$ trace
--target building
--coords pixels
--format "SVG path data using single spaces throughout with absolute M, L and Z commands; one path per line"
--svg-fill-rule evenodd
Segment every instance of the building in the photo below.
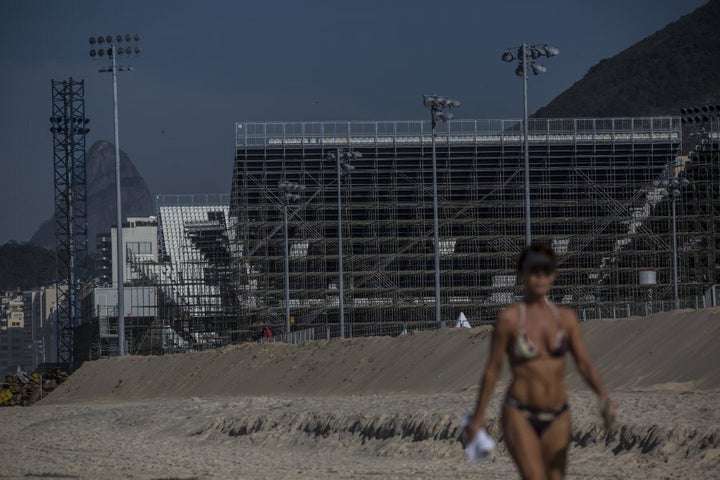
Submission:
M 0 375 L 15 374 L 18 368 L 24 371 L 32 370 L 33 364 L 31 338 L 26 327 L 31 321 L 25 321 L 23 295 L 18 292 L 7 292 L 0 297 Z
M 213 347 L 233 341 L 236 337 L 237 320 L 227 323 L 232 316 L 230 307 L 238 296 L 231 291 L 234 283 L 231 279 L 233 262 L 229 250 L 228 225 L 229 195 L 166 195 L 157 197 L 158 217 L 130 218 L 123 228 L 125 304 L 125 334 L 127 351 L 132 354 L 161 353 Z M 82 321 L 75 338 L 80 361 L 114 355 L 117 351 L 117 256 L 115 246 L 116 233 L 114 228 L 107 241 L 99 242 L 101 253 L 98 258 L 98 287 L 88 289 L 83 298 Z M 103 280 L 103 272 L 112 272 L 112 281 Z
M 116 287 L 96 287 L 91 289 L 83 296 L 81 308 L 81 323 L 75 331 L 74 340 L 74 359 L 78 363 L 119 354 L 117 309 L 118 305 L 118 291 Z M 163 353 L 155 330 L 159 333 L 161 325 L 159 320 L 157 302 L 158 298 L 156 286 L 133 286 L 129 285 L 124 288 L 125 337 L 126 351 L 131 354 L 158 354 Z
M 98 234 L 97 238 L 96 277 L 92 285 L 88 285 L 82 296 L 81 305 L 81 321 L 74 333 L 74 359 L 75 363 L 118 354 L 119 349 L 118 342 L 118 325 L 117 312 L 118 308 L 117 285 L 118 260 L 117 241 L 117 227 L 113 227 L 110 233 Z M 148 217 L 128 217 L 122 228 L 122 257 L 123 273 L 126 351 L 133 353 L 153 353 L 153 348 L 145 344 L 144 340 L 147 331 L 151 331 L 157 319 L 157 292 L 155 287 L 144 285 L 140 273 L 131 265 L 141 262 L 158 263 L 158 227 L 157 216 Z
M 113 284 L 113 239 L 116 229 L 112 229 L 114 233 L 100 233 L 96 235 L 96 242 L 95 275 L 97 283 L 102 286 L 108 286 Z
M 236 152 L 230 213 L 234 228 L 234 253 L 241 326 L 249 328 L 267 323 L 283 329 L 285 322 L 285 270 L 284 210 L 288 210 L 290 309 L 300 327 L 338 330 L 338 173 L 328 155 L 349 147 L 362 154 L 351 173 L 341 176 L 345 323 L 350 335 L 392 333 L 406 327 L 434 328 L 434 262 L 431 128 L 428 121 L 400 122 L 236 123 Z M 682 306 L 694 306 L 719 275 L 720 227 L 716 131 L 709 150 L 691 158 L 683 155 L 680 117 L 647 118 L 531 119 L 529 125 L 532 238 L 552 244 L 561 257 L 552 300 L 574 308 L 586 318 L 643 314 L 649 308 L 670 308 L 673 300 L 673 255 L 671 202 L 664 199 L 662 187 L 652 183 L 674 173 L 686 175 L 691 182 L 677 202 L 680 299 Z M 523 134 L 520 120 L 456 120 L 437 127 L 437 156 L 442 319 L 449 324 L 463 311 L 472 324 L 493 321 L 498 311 L 520 294 L 515 274 L 515 260 L 525 244 Z M 306 186 L 299 200 L 288 205 L 278 186 L 284 180 Z M 653 272 L 656 284 L 641 283 L 642 272 Z
M 35 369 L 38 365 L 58 362 L 58 314 L 57 307 L 58 293 L 63 293 L 67 288 L 66 284 L 40 287 L 17 294 L 17 302 L 22 302 L 22 307 L 16 306 L 17 311 L 22 308 L 23 320 L 22 324 L 23 336 L 23 360 L 19 362 L 24 370 L 30 371 Z
M 60 287 L 53 286 L 43 287 L 23 292 L 24 312 L 26 333 L 31 343 L 33 369 L 42 363 L 57 363 L 57 313 L 56 309 L 58 288 L 62 289 L 67 288 L 62 284 Z
M 131 262 L 158 261 L 158 225 L 156 216 L 149 217 L 137 218 L 129 217 L 123 225 L 122 233 L 123 249 L 123 278 L 125 283 L 131 283 L 139 278 L 138 273 L 130 266 Z M 112 285 L 117 287 L 117 227 L 112 227 L 110 235 L 110 253 Z M 102 262 L 103 267 L 107 267 L 106 263 Z

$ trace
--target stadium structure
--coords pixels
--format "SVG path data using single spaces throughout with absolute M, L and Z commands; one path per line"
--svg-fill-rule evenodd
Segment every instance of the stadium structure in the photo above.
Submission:
M 284 330 L 288 290 L 290 310 L 298 329 L 316 329 L 320 335 L 339 335 L 338 223 L 342 224 L 345 322 L 348 336 L 397 333 L 405 329 L 435 328 L 432 160 L 430 123 L 421 121 L 339 122 L 236 123 L 236 160 L 229 210 L 233 284 L 238 329 L 252 329 L 265 324 Z M 707 288 L 718 281 L 720 242 L 720 185 L 717 124 L 704 133 L 703 146 L 687 156 L 683 147 L 683 128 L 679 117 L 639 118 L 531 119 L 529 125 L 532 238 L 553 245 L 560 258 L 552 300 L 576 309 L 585 318 L 643 315 L 653 310 L 674 308 L 673 239 L 677 239 L 679 306 L 700 307 Z M 473 325 L 493 321 L 497 312 L 519 295 L 514 262 L 525 244 L 523 122 L 518 120 L 454 120 L 437 128 L 437 152 L 442 320 L 450 324 L 462 312 Z M 327 159 L 342 148 L 361 153 L 341 179 L 342 211 L 338 222 L 338 176 L 336 163 Z M 280 187 L 282 181 L 302 185 L 297 201 L 288 203 Z M 685 178 L 677 197 L 666 198 L 668 180 Z M 286 275 L 285 232 L 289 243 Z
M 163 332 L 162 344 L 165 351 L 205 348 L 226 344 L 237 340 L 237 322 L 234 316 L 237 295 L 234 291 L 231 248 L 232 230 L 228 228 L 229 195 L 195 195 L 162 195 L 157 197 L 158 227 L 158 236 L 160 240 L 160 254 L 157 261 L 148 261 L 138 256 L 128 259 L 131 265 L 149 285 L 157 286 L 159 294 L 159 314 Z
M 235 303 L 238 296 L 233 290 L 235 285 L 231 249 L 233 230 L 228 228 L 229 195 L 194 194 L 190 195 L 161 195 L 156 197 L 157 216 L 146 219 L 134 219 L 123 226 L 127 270 L 125 294 L 126 330 L 127 351 L 132 354 L 154 354 L 210 348 L 238 341 L 239 337 Z M 117 289 L 106 285 L 91 285 L 83 300 L 83 321 L 75 336 L 82 360 L 105 357 L 117 353 Z M 147 228 L 155 224 L 156 230 L 138 241 L 138 235 L 132 230 L 139 226 Z M 98 270 L 107 271 L 111 267 L 105 266 Z

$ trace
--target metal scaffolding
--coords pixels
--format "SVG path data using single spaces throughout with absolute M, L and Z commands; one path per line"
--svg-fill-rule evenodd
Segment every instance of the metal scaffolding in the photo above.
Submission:
M 337 171 L 326 156 L 345 146 L 363 154 L 342 181 L 342 221 L 345 322 L 349 335 L 397 333 L 404 329 L 434 328 L 434 266 L 430 122 L 236 123 L 236 155 L 230 211 L 235 241 L 233 248 L 241 326 L 251 329 L 266 323 L 283 330 L 285 303 L 285 258 L 281 182 L 294 182 L 307 186 L 300 199 L 288 208 L 290 308 L 296 327 L 339 335 Z M 649 302 L 657 308 L 672 302 L 672 254 L 668 207 L 653 183 L 670 169 L 686 169 L 694 185 L 678 205 L 682 205 L 682 305 L 691 306 L 717 275 L 718 224 L 717 164 L 702 156 L 688 162 L 682 153 L 680 118 L 674 117 L 649 118 L 533 119 L 529 124 L 532 239 L 551 243 L 561 257 L 552 299 L 579 310 L 586 317 L 644 314 Z M 442 320 L 449 324 L 462 312 L 474 324 L 488 322 L 520 293 L 515 274 L 515 261 L 524 244 L 523 132 L 520 120 L 464 120 L 448 122 L 437 134 L 438 195 L 440 208 L 441 300 Z M 642 271 L 656 272 L 657 284 L 650 286 L 639 283 Z
M 73 330 L 79 324 L 80 314 L 80 305 L 79 296 L 81 280 L 85 279 L 87 263 L 87 188 L 85 158 L 86 146 L 87 120 L 85 116 L 84 82 L 71 79 L 60 81 L 51 80 L 52 101 L 51 130 L 53 137 L 54 194 L 55 204 L 56 264 L 57 278 L 68 285 L 66 289 L 57 289 L 58 362 L 72 364 L 74 360 L 73 345 Z
M 82 300 L 82 315 L 83 321 L 75 330 L 75 349 L 76 361 L 85 361 L 119 355 L 118 327 L 117 289 L 113 287 L 97 287 L 88 290 Z M 124 289 L 125 305 L 125 337 L 129 355 L 158 355 L 166 351 L 163 347 L 163 333 L 158 313 L 157 298 L 157 287 L 149 285 L 134 285 Z
M 687 160 L 683 165 L 675 166 L 676 170 L 682 169 L 689 183 L 683 190 L 683 194 L 678 204 L 678 253 L 680 284 L 685 290 L 686 297 L 701 289 L 707 290 L 710 285 L 720 283 L 720 119 L 717 115 L 706 123 L 691 125 L 685 128 L 690 131 Z
M 245 332 L 240 331 L 237 315 L 237 294 L 234 290 L 235 285 L 231 250 L 232 231 L 228 229 L 229 195 L 162 195 L 157 197 L 159 256 L 155 259 L 128 252 L 128 261 L 133 271 L 139 274 L 133 284 L 157 287 L 157 320 L 153 327 L 155 340 L 144 339 L 145 343 L 162 344 L 162 351 L 167 352 L 209 348 L 243 340 Z

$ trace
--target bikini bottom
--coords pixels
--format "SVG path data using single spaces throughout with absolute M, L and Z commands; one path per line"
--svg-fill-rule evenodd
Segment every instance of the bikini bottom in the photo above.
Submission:
M 548 409 L 543 409 L 527 405 L 521 402 L 507 393 L 505 401 L 506 404 L 520 411 L 526 419 L 530 422 L 538 437 L 554 422 L 554 420 L 569 408 L 567 402 L 558 408 Z

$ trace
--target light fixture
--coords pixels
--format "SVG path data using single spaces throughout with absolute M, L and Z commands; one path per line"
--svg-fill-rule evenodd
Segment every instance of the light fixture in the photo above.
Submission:
M 534 75 L 539 75 L 537 74 L 543 73 L 547 71 L 547 67 L 543 65 L 537 63 L 533 63 L 532 66 L 532 70 Z
M 446 122 L 452 119 L 453 115 L 449 112 L 443 110 L 447 109 L 460 108 L 461 102 L 433 94 L 423 96 L 423 105 L 430 108 L 431 118 L 432 146 L 433 197 L 433 235 L 434 239 L 435 297 L 435 318 L 437 329 L 442 326 L 441 318 L 440 287 L 440 254 L 438 208 L 437 169 L 436 150 L 436 127 L 439 122 Z
M 133 46 L 138 52 L 140 47 L 129 45 L 124 47 L 120 45 L 124 40 L 128 42 L 132 40 L 129 33 L 124 36 L 117 34 L 114 38 L 110 35 L 93 37 L 88 38 L 90 46 L 107 44 L 106 48 L 91 49 L 89 53 L 91 58 L 108 56 L 111 60 L 111 64 L 97 69 L 102 73 L 112 73 L 113 85 L 113 109 L 115 156 L 115 174 L 117 213 L 117 235 L 116 239 L 117 247 L 117 295 L 118 351 L 121 356 L 126 353 L 125 342 L 124 275 L 125 260 L 122 229 L 123 224 L 120 167 L 120 148 L 119 144 L 117 94 L 117 72 L 133 69 L 129 66 L 117 66 L 117 56 L 131 53 Z M 74 131 L 88 133 L 89 129 L 85 127 L 77 127 Z M 89 120 L 83 119 L 79 122 L 84 126 Z M 141 38 L 136 34 L 134 39 L 137 41 Z
M 286 333 L 290 334 L 290 296 L 289 273 L 289 250 L 288 227 L 288 207 L 290 203 L 299 200 L 301 194 L 305 189 L 305 185 L 299 184 L 295 182 L 285 181 L 281 181 L 277 184 L 283 200 L 283 213 L 284 227 L 285 247 L 284 251 L 285 259 L 285 306 L 286 328 Z
M 517 59 L 518 64 L 515 70 L 515 74 L 523 78 L 523 102 L 524 106 L 523 113 L 523 135 L 524 139 L 523 146 L 525 161 L 525 177 L 524 181 L 525 185 L 525 235 L 526 245 L 530 245 L 531 239 L 530 183 L 529 152 L 528 128 L 527 93 L 528 66 L 530 68 L 534 76 L 547 71 L 547 67 L 534 61 L 543 56 L 550 58 L 559 54 L 559 50 L 547 44 L 540 46 L 524 43 L 521 46 L 508 48 L 502 55 L 501 58 L 504 62 L 510 62 Z M 510 51 L 516 49 L 518 51 L 515 57 Z
M 720 118 L 720 105 L 714 104 L 707 104 L 707 105 L 688 107 L 684 107 L 680 109 L 681 119 L 681 123 L 686 124 L 694 124 L 692 123 L 704 124 Z
M 68 134 L 77 135 L 89 133 L 90 129 L 83 126 L 89 122 L 89 119 L 77 116 L 73 116 L 68 119 L 61 116 L 52 116 L 48 118 L 51 124 L 49 131 L 54 134 Z M 73 125 L 73 128 L 68 128 L 67 124 Z
M 555 47 L 548 45 L 549 44 L 544 44 L 543 49 L 545 53 L 545 56 L 550 57 L 551 57 L 555 56 L 559 54 L 559 50 Z
M 680 198 L 682 188 L 687 187 L 690 183 L 686 176 L 674 173 L 674 168 L 670 167 L 665 169 L 664 178 L 652 181 L 655 188 L 659 188 L 658 193 L 664 198 L 670 199 L 672 208 L 672 231 L 673 253 L 673 283 L 674 307 L 676 310 L 680 308 L 678 280 L 677 249 L 676 207 L 676 201 Z
M 337 229 L 338 233 L 338 287 L 339 309 L 340 338 L 345 338 L 344 301 L 344 282 L 343 259 L 342 213 L 342 178 L 343 174 L 348 174 L 356 168 L 351 162 L 362 157 L 361 153 L 349 148 L 337 148 L 336 151 L 327 155 L 328 160 L 336 164 L 337 179 L 337 205 L 338 225 Z
M 433 119 L 435 123 L 445 122 L 450 120 L 454 118 L 454 114 L 447 112 L 434 112 L 433 115 Z

